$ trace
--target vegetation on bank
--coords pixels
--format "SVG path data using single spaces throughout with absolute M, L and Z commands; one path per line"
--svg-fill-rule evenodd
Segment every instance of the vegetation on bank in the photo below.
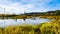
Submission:
M 60 20 L 55 20 L 57 21 L 48 22 L 35 25 L 29 25 L 17 26 L 11 26 L 3 28 L 0 28 L 0 34 L 60 34 Z
M 55 18 L 53 19 L 57 18 L 60 19 L 60 10 L 55 10 L 57 11 L 53 11 L 43 12 L 34 12 L 21 14 L 18 15 L 14 14 L 0 14 L 0 17 L 4 18 L 4 16 L 7 20 L 8 16 L 10 18 L 17 19 L 15 18 L 19 19 L 23 19 L 35 17 L 46 18 Z

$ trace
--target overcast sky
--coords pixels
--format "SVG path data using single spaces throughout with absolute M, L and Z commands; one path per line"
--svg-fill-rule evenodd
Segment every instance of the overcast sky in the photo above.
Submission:
M 24 11 L 29 12 L 44 12 L 54 10 L 59 10 L 60 8 L 60 0 L 0 0 L 0 13 L 4 13 L 4 9 L 5 7 L 5 12 L 6 14 L 10 14 L 14 13 L 19 14 L 24 13 Z

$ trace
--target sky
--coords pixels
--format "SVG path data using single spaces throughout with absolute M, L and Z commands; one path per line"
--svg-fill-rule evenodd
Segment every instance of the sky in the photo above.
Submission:
M 43 12 L 55 10 L 60 10 L 60 0 L 0 0 L 0 14 L 4 14 L 2 13 L 7 14 L 14 14 L 12 13 L 19 14 L 24 13 L 25 10 L 26 13 L 33 12 Z

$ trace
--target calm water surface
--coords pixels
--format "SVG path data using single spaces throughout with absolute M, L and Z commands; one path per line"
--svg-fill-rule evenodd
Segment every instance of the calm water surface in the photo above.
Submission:
M 36 19 L 31 18 L 29 19 L 24 20 L 22 19 L 16 19 L 18 20 L 14 19 L 0 19 L 0 27 L 10 26 L 11 25 L 15 25 L 26 24 L 33 24 L 31 25 L 35 24 L 39 24 L 44 22 L 48 22 L 52 20 L 49 19 L 41 18 L 36 17 Z

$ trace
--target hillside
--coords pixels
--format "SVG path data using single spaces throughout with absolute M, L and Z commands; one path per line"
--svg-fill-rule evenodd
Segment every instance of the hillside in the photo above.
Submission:
M 26 15 L 41 15 L 44 16 L 42 15 L 52 16 L 56 16 L 60 15 L 60 10 L 55 10 L 57 11 L 53 11 L 41 12 L 36 12 L 26 13 Z

